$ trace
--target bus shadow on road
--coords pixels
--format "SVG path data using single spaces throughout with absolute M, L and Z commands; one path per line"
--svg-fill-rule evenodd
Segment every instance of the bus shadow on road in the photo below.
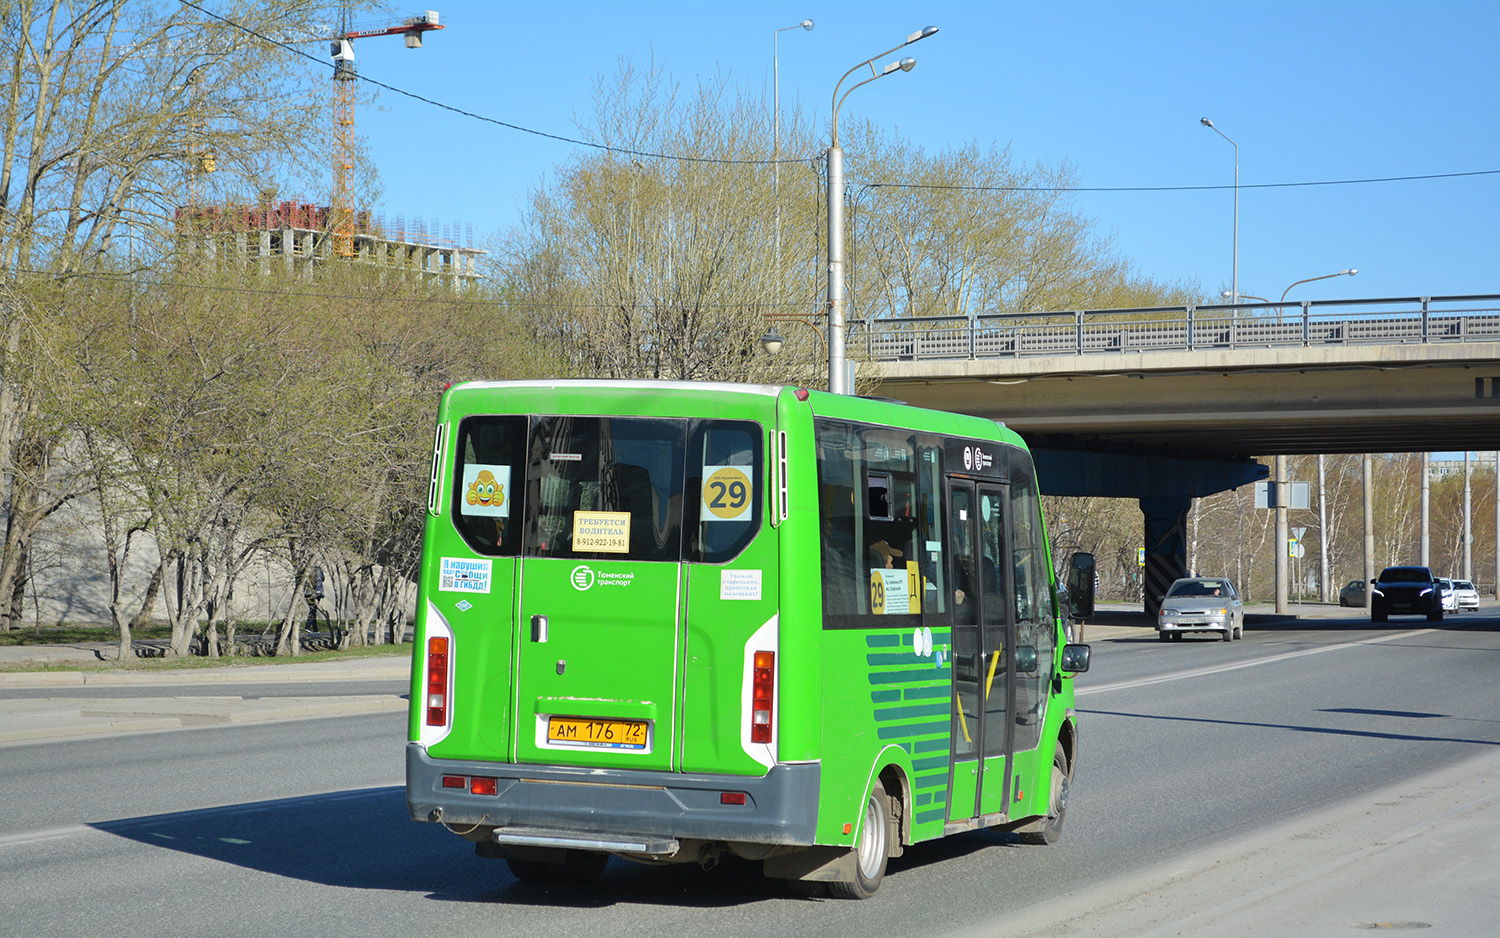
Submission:
M 599 882 L 587 885 L 535 884 L 516 881 L 503 861 L 475 857 L 472 845 L 434 824 L 416 824 L 408 818 L 403 787 L 395 786 L 273 800 L 97 823 L 92 828 L 141 843 L 281 877 L 338 888 L 424 893 L 431 900 L 584 909 L 626 905 L 655 905 L 700 908 L 731 907 L 792 896 L 787 884 L 761 876 L 759 864 L 727 856 L 712 870 L 692 865 L 648 866 L 612 858 Z

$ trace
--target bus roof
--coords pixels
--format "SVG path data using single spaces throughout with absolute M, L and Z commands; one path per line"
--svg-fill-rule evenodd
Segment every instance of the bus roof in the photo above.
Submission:
M 912 427 L 950 435 L 996 440 L 1027 449 L 1022 438 L 1003 423 L 975 416 L 921 408 L 891 399 L 844 395 L 786 385 L 639 379 L 557 379 L 479 380 L 458 383 L 449 388 L 449 392 L 528 391 L 588 392 L 593 391 L 646 391 L 684 397 L 733 395 L 775 398 L 787 393 L 803 392 L 813 413 L 820 416 L 847 419 L 898 427 Z

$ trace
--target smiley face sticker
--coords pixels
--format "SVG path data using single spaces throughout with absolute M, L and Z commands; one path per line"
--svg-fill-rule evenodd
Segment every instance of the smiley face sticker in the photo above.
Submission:
M 472 464 L 464 466 L 462 515 L 508 518 L 509 508 L 510 467 Z

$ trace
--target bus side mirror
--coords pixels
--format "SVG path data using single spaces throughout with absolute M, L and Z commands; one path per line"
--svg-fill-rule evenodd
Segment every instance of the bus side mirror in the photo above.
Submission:
M 1077 622 L 1093 617 L 1095 610 L 1095 591 L 1096 569 L 1094 554 L 1079 552 L 1070 556 L 1066 584 L 1069 610 L 1068 617 Z
M 1061 670 L 1068 673 L 1080 673 L 1089 671 L 1091 648 L 1088 644 L 1069 644 L 1064 646 L 1061 661 Z

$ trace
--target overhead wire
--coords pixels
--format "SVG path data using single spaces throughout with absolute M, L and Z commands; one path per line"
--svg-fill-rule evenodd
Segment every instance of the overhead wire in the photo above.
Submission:
M 1051 192 L 1148 192 L 1209 191 L 1237 189 L 1262 189 L 1350 185 L 1496 175 L 1500 175 L 1500 169 L 1462 172 L 1348 179 L 1231 185 L 1225 184 L 1206 185 L 1093 187 L 1085 186 L 985 186 L 888 182 L 865 183 L 868 188 L 896 188 L 938 190 L 980 191 Z
M 551 133 L 504 121 L 451 105 L 360 74 L 359 80 L 428 105 L 457 114 L 464 117 L 551 140 L 600 150 L 614 154 L 694 163 L 740 165 L 770 165 L 776 163 L 804 163 L 807 158 L 771 159 L 737 159 L 680 155 L 615 146 Z M 276 39 L 205 8 L 193 0 L 179 0 L 179 2 L 227 25 L 323 66 L 333 67 L 320 58 L 295 47 L 290 43 Z
M 1095 186 L 971 186 L 886 182 L 865 184 L 870 188 L 896 188 L 971 191 L 1061 192 L 1097 193 L 1221 191 L 1235 189 L 1267 189 L 1371 184 L 1500 175 L 1500 169 L 1396 176 L 1231 185 Z M 766 159 L 733 159 L 672 154 L 614 146 L 533 129 L 457 107 L 361 74 L 360 80 L 439 109 L 518 132 L 615 154 L 694 163 L 733 165 L 764 165 L 806 162 L 806 158 Z M 207 9 L 193 0 L 178 0 L 183 4 L 225 24 L 323 66 L 332 67 L 320 58 Z

